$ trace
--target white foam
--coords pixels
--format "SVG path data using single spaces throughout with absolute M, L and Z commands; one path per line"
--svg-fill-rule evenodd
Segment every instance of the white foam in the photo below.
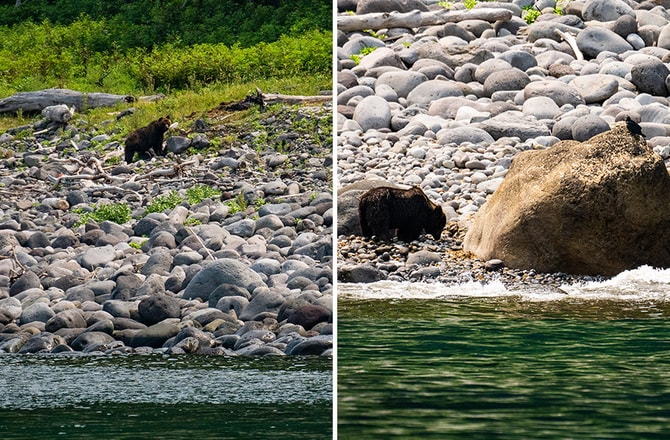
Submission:
M 556 301 L 572 299 L 607 300 L 641 300 L 670 301 L 670 269 L 657 269 L 647 266 L 642 266 L 636 269 L 623 272 L 613 278 L 600 282 L 589 282 L 561 285 L 559 289 L 541 285 L 509 289 L 499 280 L 486 283 L 471 281 L 456 285 L 446 285 L 438 283 L 404 282 L 382 281 L 364 284 L 338 283 L 338 296 L 355 299 L 446 299 L 458 297 L 516 297 L 529 301 Z
M 670 269 L 659 269 L 644 265 L 636 269 L 625 271 L 610 279 L 600 282 L 587 282 L 561 286 L 561 290 L 570 296 L 591 299 L 598 299 L 602 298 L 628 300 L 643 300 L 670 301 Z

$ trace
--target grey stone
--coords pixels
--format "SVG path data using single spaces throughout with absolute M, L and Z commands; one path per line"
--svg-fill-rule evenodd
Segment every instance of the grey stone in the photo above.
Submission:
M 586 104 L 601 103 L 615 94 L 619 88 L 619 83 L 612 75 L 593 74 L 591 75 L 584 75 L 574 78 L 570 83 L 584 99 Z
M 670 74 L 670 71 L 664 63 L 654 57 L 650 57 L 632 66 L 631 72 L 631 80 L 638 88 L 642 92 L 657 96 L 668 96 L 668 89 L 666 86 L 666 80 Z
M 39 301 L 41 302 L 35 302 L 23 309 L 22 313 L 19 319 L 20 326 L 26 324 L 33 322 L 41 322 L 45 323 L 56 314 L 46 303 Z
M 79 257 L 79 261 L 82 267 L 88 270 L 93 270 L 98 267 L 104 266 L 113 261 L 116 256 L 116 252 L 113 246 L 107 244 L 106 246 L 90 248 Z
M 242 321 L 247 321 L 262 313 L 270 311 L 271 312 L 277 312 L 284 301 L 284 297 L 278 293 L 270 291 L 263 291 L 253 296 L 251 300 L 239 316 Z
M 177 335 L 179 332 L 179 327 L 175 324 L 169 321 L 163 321 L 136 332 L 129 342 L 130 347 L 139 347 L 146 346 L 156 348 L 160 347 L 170 338 Z
M 623 38 L 612 31 L 607 29 L 594 27 L 585 29 L 579 33 L 576 39 L 578 47 L 588 59 L 596 58 L 601 52 L 606 51 L 621 54 L 634 48 Z
M 167 151 L 177 154 L 181 154 L 188 149 L 192 142 L 190 138 L 181 136 L 170 136 L 166 141 L 166 147 Z
M 141 300 L 138 306 L 138 310 L 141 321 L 145 325 L 150 326 L 169 318 L 180 318 L 180 307 L 179 302 L 177 299 L 164 295 L 151 295 Z
M 249 267 L 243 263 L 237 260 L 228 258 L 222 258 L 209 264 L 196 274 L 186 287 L 183 296 L 186 299 L 200 298 L 207 301 L 211 293 L 221 284 L 231 284 L 245 289 L 250 292 L 257 287 L 263 285 L 261 277 Z
M 377 96 L 369 96 L 364 98 L 356 107 L 354 111 L 353 119 L 358 123 L 363 131 L 374 129 L 390 128 L 391 114 L 389 104 L 384 99 Z
M 463 92 L 460 86 L 454 82 L 438 80 L 430 80 L 422 83 L 416 87 L 408 94 L 407 99 L 408 105 L 413 105 L 426 106 L 438 99 L 446 97 L 463 96 Z
M 594 115 L 589 115 L 577 119 L 574 124 L 572 130 L 572 138 L 577 141 L 582 142 L 587 140 L 598 134 L 608 131 L 610 128 L 606 121 L 599 117 Z

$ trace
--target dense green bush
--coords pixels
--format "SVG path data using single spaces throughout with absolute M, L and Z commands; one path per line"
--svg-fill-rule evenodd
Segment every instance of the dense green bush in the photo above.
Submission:
M 16 8 L 16 0 L 0 1 L 0 96 L 47 87 L 64 87 L 87 91 L 104 91 L 123 94 L 165 92 L 219 82 L 226 84 L 253 81 L 260 78 L 281 78 L 331 72 L 331 3 L 323 0 L 179 0 L 110 2 L 102 0 L 25 0 Z
M 0 1 L 0 26 L 12 26 L 28 21 L 40 23 L 47 19 L 54 24 L 68 26 L 76 21 L 83 14 L 104 25 L 109 46 L 105 50 L 111 50 L 111 44 L 115 44 L 122 50 L 138 47 L 150 48 L 167 43 L 179 43 L 185 45 L 204 43 L 223 43 L 229 46 L 236 44 L 247 47 L 263 42 L 275 42 L 282 34 L 297 33 L 315 29 L 330 30 L 332 21 L 331 2 L 323 0 L 162 0 L 149 2 L 145 0 L 128 0 L 121 2 L 101 0 L 24 0 L 18 8 L 15 0 Z
M 104 90 L 121 94 L 191 88 L 202 84 L 246 82 L 261 78 L 278 78 L 329 72 L 331 68 L 331 32 L 314 30 L 295 36 L 282 36 L 277 41 L 244 48 L 239 45 L 230 47 L 222 43 L 185 46 L 175 43 L 169 43 L 150 49 L 138 48 L 125 51 L 106 42 L 104 24 L 83 16 L 68 26 L 54 25 L 47 21 L 37 24 L 26 22 L 8 29 L 0 29 L 0 97 L 16 92 L 48 87 L 65 87 L 86 91 Z

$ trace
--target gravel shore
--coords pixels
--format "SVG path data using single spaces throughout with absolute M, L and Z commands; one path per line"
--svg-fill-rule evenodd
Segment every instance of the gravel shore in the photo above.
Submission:
M 332 106 L 293 107 L 274 105 L 261 113 L 254 109 L 235 113 L 216 108 L 200 119 L 178 120 L 179 128 L 167 134 L 168 156 L 123 165 L 123 138 L 115 118 L 93 127 L 77 114 L 66 124 L 44 120 L 0 133 L 0 195 L 0 353 L 77 352 L 98 353 L 193 353 L 231 355 L 330 355 L 332 348 Z

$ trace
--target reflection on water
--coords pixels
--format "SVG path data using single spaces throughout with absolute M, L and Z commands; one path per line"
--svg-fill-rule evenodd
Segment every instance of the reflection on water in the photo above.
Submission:
M 314 357 L 304 358 L 237 358 L 194 356 L 165 357 L 161 356 L 29 356 L 7 355 L 0 358 L 0 439 L 66 438 L 144 438 L 148 437 L 176 439 L 189 438 L 255 438 L 269 434 L 285 438 L 330 438 L 332 430 L 332 367 L 330 359 Z
M 374 300 L 365 299 L 371 291 L 356 285 L 339 286 L 345 295 L 338 303 L 338 432 L 341 439 L 466 439 L 628 439 L 663 438 L 670 430 L 670 304 L 665 297 L 668 285 L 663 279 L 632 281 L 630 275 L 619 280 L 627 285 L 613 283 L 576 286 L 568 293 L 538 290 L 517 293 L 501 287 L 497 294 L 473 290 L 445 292 L 425 284 L 418 288 L 390 283 L 372 287 Z

